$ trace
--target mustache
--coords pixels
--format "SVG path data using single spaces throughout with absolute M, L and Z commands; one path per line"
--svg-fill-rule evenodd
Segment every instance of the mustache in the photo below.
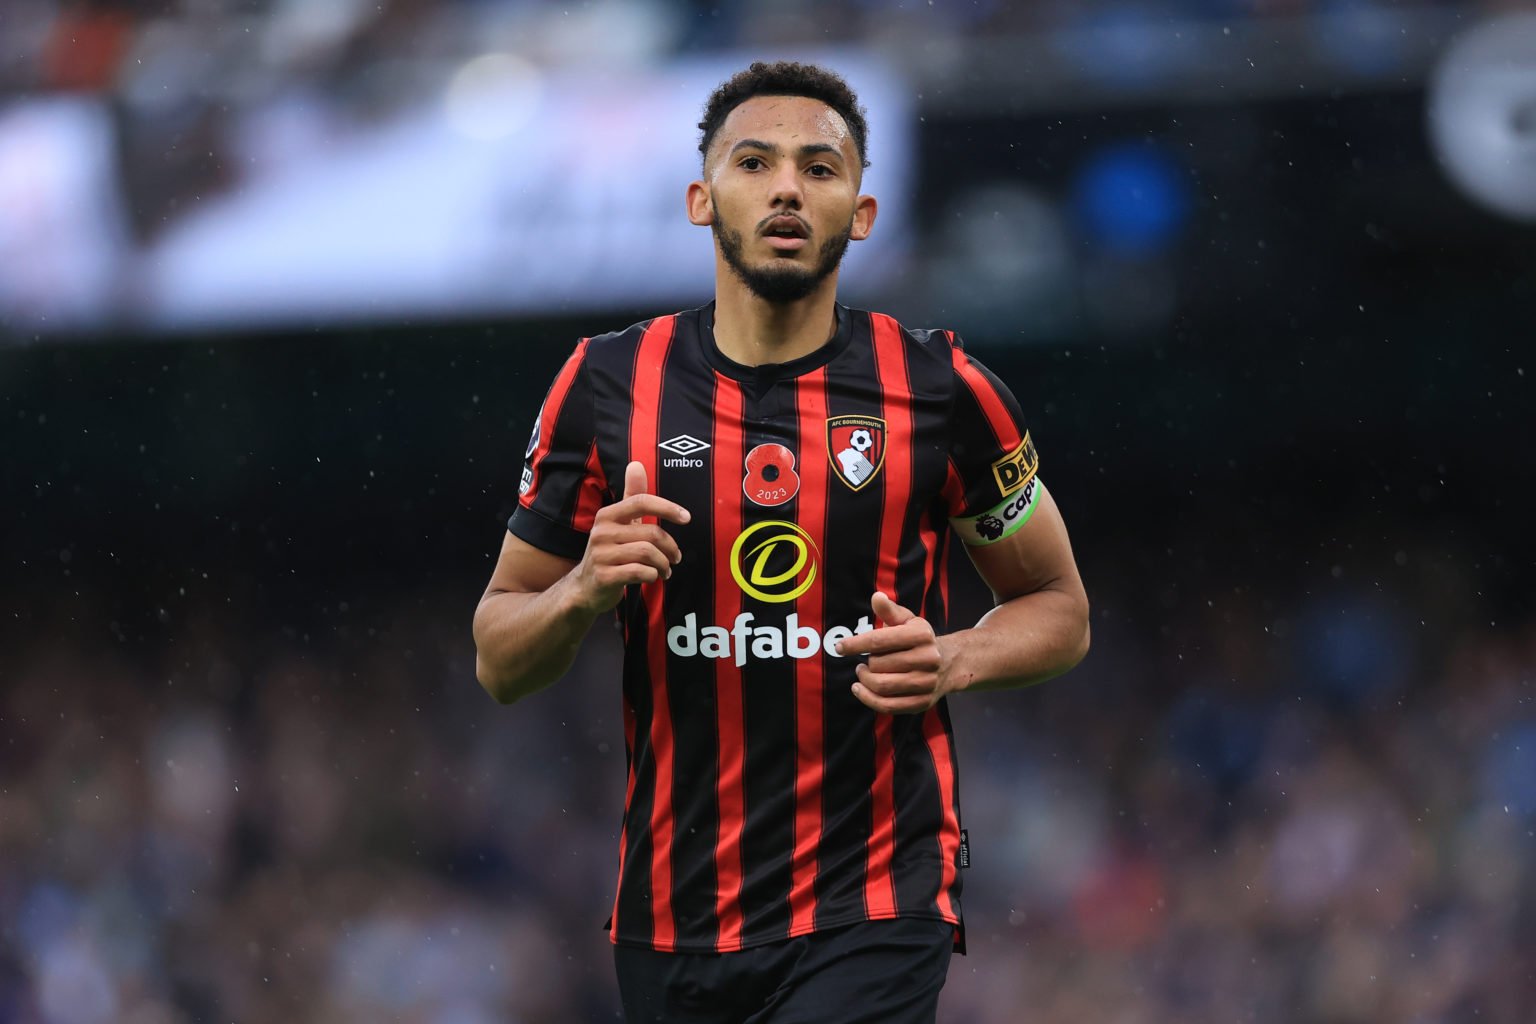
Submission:
M 799 223 L 808 238 L 812 235 L 811 226 L 796 213 L 773 213 L 760 220 L 755 230 L 757 234 L 764 234 L 770 222 L 783 218 L 792 219 Z

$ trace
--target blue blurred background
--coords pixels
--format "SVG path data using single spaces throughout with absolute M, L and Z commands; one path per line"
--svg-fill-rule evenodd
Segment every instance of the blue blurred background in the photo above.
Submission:
M 1094 652 L 1074 674 L 1034 690 L 954 700 L 972 865 L 965 883 L 971 954 L 954 962 L 940 1020 L 962 1022 L 1528 1022 L 1536 998 L 1536 581 L 1533 347 L 1536 336 L 1536 13 L 1519 3 L 1224 0 L 1133 2 L 642 2 L 205 0 L 165 3 L 0 0 L 0 1022 L 598 1022 L 618 1019 L 603 921 L 611 897 L 624 773 L 615 634 L 600 625 L 569 679 L 513 708 L 498 708 L 475 685 L 469 623 L 515 497 L 524 441 L 547 384 L 575 339 L 709 298 L 709 237 L 682 218 L 702 102 L 716 82 L 758 56 L 816 59 L 846 71 L 870 108 L 877 235 L 851 252 L 844 299 L 956 331 L 1020 396 L 1094 600 Z M 955 566 L 957 623 L 987 607 L 963 560 Z

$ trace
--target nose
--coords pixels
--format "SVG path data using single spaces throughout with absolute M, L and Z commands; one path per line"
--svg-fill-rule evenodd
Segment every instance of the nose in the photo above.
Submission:
M 771 201 L 775 208 L 798 210 L 802 206 L 803 198 L 798 166 L 792 161 L 781 161 L 773 175 Z

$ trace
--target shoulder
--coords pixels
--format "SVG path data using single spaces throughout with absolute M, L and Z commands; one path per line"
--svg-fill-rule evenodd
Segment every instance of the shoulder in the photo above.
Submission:
M 672 337 L 681 329 L 693 324 L 701 313 L 700 309 L 690 309 L 642 320 L 621 329 L 583 338 L 579 344 L 584 347 L 586 361 L 589 365 L 606 368 L 628 365 L 634 358 L 640 346 L 648 335 L 664 332 Z
M 889 314 L 849 308 L 848 313 L 858 319 L 867 319 L 875 335 L 899 339 L 912 372 L 946 381 L 952 377 L 958 353 L 962 351 L 963 343 L 955 331 L 944 328 L 906 326 Z
M 923 353 L 930 353 L 947 362 L 951 357 L 951 350 L 962 347 L 962 343 L 955 331 L 943 328 L 913 327 L 903 324 L 891 315 L 875 311 L 846 308 L 847 313 L 856 318 L 867 318 L 876 330 L 890 331 L 898 334 L 909 349 Z

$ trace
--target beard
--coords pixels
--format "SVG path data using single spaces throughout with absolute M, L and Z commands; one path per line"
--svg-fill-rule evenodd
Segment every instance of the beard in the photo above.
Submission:
M 726 263 L 754 295 L 771 304 L 784 305 L 806 298 L 839 267 L 851 238 L 852 218 L 844 229 L 830 237 L 821 245 L 815 266 L 806 269 L 787 260 L 774 260 L 765 265 L 754 267 L 747 264 L 743 254 L 743 235 L 725 224 L 717 214 L 711 227 Z

